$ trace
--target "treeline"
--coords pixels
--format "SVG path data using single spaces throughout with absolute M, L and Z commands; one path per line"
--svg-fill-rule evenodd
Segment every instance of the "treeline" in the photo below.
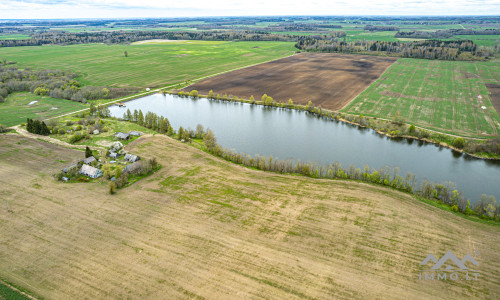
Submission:
M 29 119 L 28 117 L 26 127 L 27 131 L 34 134 L 45 135 L 45 136 L 50 134 L 50 131 L 45 123 L 45 122 L 37 120 Z
M 297 42 L 295 46 L 302 51 L 321 52 L 358 53 L 364 54 L 368 54 L 372 53 L 411 58 L 436 59 L 447 60 L 482 60 L 491 57 L 493 54 L 488 50 L 478 48 L 474 42 L 469 40 L 453 41 L 446 41 L 434 40 L 407 42 L 369 41 L 359 40 L 350 42 L 342 41 L 335 39 L 319 39 L 312 37 L 304 37 Z
M 234 40 L 249 41 L 296 41 L 295 37 L 289 35 L 275 34 L 264 32 L 246 31 L 217 31 L 189 32 L 148 31 L 113 31 L 91 32 L 79 32 L 75 33 L 71 32 L 53 31 L 40 32 L 31 34 L 31 39 L 27 40 L 0 40 L 0 46 L 4 47 L 27 46 L 54 45 L 84 44 L 91 43 L 121 44 L 153 39 L 188 40 L 203 40 L 226 41 Z
M 370 25 L 366 25 L 364 28 L 365 31 L 398 31 L 400 30 L 399 27 L 393 26 L 382 26 Z
M 20 70 L 15 67 L 0 66 L 0 102 L 3 102 L 9 94 L 17 92 L 30 92 L 39 95 L 75 101 L 85 103 L 89 100 L 104 99 L 110 99 L 125 96 L 136 90 L 133 88 L 109 88 L 103 87 L 83 86 L 75 79 L 78 75 L 75 73 L 58 70 L 33 70 L 29 68 Z
M 315 23 L 281 23 L 283 24 L 271 25 L 267 26 L 266 30 L 277 31 L 313 31 L 329 29 L 339 29 L 343 27 L 340 25 L 327 24 Z
M 175 133 L 168 119 L 164 117 L 151 112 L 147 112 L 146 114 L 143 114 L 142 110 L 134 110 L 133 114 L 129 108 L 123 115 L 123 119 L 129 121 L 137 123 L 137 124 L 148 128 L 163 134 L 171 135 Z
M 437 201 L 450 207 L 452 211 L 462 213 L 466 215 L 475 215 L 485 219 L 500 221 L 500 204 L 497 204 L 495 197 L 483 194 L 478 202 L 472 206 L 462 193 L 457 190 L 453 182 L 445 182 L 441 184 L 429 182 L 425 178 L 419 185 L 415 175 L 409 172 L 404 176 L 400 176 L 400 169 L 396 167 L 392 169 L 387 166 L 383 167 L 378 170 L 372 169 L 367 165 L 362 169 L 358 168 L 353 165 L 345 168 L 338 162 L 325 166 L 320 164 L 300 161 L 296 162 L 292 159 L 286 160 L 274 159 L 272 156 L 268 157 L 257 155 L 253 157 L 244 153 L 238 153 L 233 150 L 223 149 L 217 142 L 212 132 L 209 130 L 203 134 L 204 142 L 209 152 L 232 162 L 261 170 L 283 173 L 294 173 L 315 178 L 344 179 L 348 179 L 368 182 L 390 187 L 428 199 Z
M 409 38 L 430 39 L 439 39 L 450 38 L 457 35 L 500 35 L 500 29 L 486 29 L 482 30 L 468 29 L 450 29 L 448 30 L 438 30 L 434 32 L 428 31 L 400 31 L 395 34 L 395 38 Z

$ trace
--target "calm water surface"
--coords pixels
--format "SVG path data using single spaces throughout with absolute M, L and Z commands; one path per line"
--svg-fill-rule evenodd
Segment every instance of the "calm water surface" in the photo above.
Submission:
M 482 193 L 494 195 L 500 201 L 500 163 L 472 158 L 466 155 L 461 155 L 449 149 L 413 140 L 401 139 L 390 139 L 371 130 L 343 123 L 316 117 L 302 111 L 279 109 L 241 103 L 214 101 L 202 98 L 197 100 L 169 95 L 155 94 L 127 102 L 125 107 L 112 106 L 110 109 L 113 116 L 121 118 L 128 108 L 132 111 L 141 109 L 145 113 L 150 111 L 168 118 L 175 130 L 181 126 L 194 129 L 200 124 L 211 129 L 222 146 L 252 155 L 257 154 L 282 159 L 290 158 L 303 161 L 314 161 L 325 164 L 330 164 L 338 160 L 345 168 L 352 164 L 360 168 L 367 164 L 372 168 L 380 168 L 384 166 L 399 167 L 403 176 L 409 171 L 416 175 L 419 180 L 426 178 L 434 182 L 453 181 L 472 203 L 478 200 Z

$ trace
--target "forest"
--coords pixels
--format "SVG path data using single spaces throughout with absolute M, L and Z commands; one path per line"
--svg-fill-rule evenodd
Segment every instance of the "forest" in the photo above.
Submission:
M 75 101 L 85 103 L 89 100 L 104 99 L 111 99 L 127 95 L 135 90 L 132 88 L 111 88 L 105 87 L 83 86 L 76 80 L 79 74 L 57 70 L 33 70 L 29 68 L 21 70 L 14 66 L 0 66 L 0 103 L 5 101 L 9 94 L 17 92 L 30 92 L 39 95 Z
M 335 38 L 321 38 L 309 36 L 300 39 L 296 44 L 296 48 L 304 51 L 319 52 L 333 52 L 342 53 L 383 54 L 408 58 L 436 59 L 447 60 L 483 60 L 488 58 L 493 55 L 489 50 L 478 48 L 474 42 L 469 40 L 451 41 L 429 40 L 424 41 L 404 42 L 369 41 L 359 40 L 351 42 L 341 41 Z
M 94 43 L 104 43 L 109 44 L 126 43 L 130 43 L 143 40 L 158 39 L 183 40 L 202 40 L 225 41 L 296 41 L 296 37 L 288 35 L 267 33 L 265 32 L 241 31 L 186 32 L 150 31 L 124 31 L 82 32 L 73 33 L 71 32 L 48 31 L 46 32 L 39 32 L 31 34 L 31 39 L 21 40 L 0 40 L 0 46 L 5 47 L 28 46 L 55 45 L 64 45 Z
M 410 38 L 427 39 L 431 39 L 450 38 L 457 35 L 500 35 L 500 29 L 486 29 L 482 30 L 466 29 L 450 29 L 448 30 L 438 30 L 434 32 L 430 31 L 400 31 L 395 34 L 395 38 Z

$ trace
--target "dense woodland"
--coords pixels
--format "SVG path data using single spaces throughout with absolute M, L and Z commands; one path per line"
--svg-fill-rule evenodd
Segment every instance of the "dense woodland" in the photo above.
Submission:
M 308 36 L 300 39 L 296 44 L 297 48 L 304 51 L 321 52 L 358 53 L 375 54 L 379 53 L 393 56 L 397 56 L 409 58 L 437 59 L 448 60 L 483 60 L 494 54 L 487 50 L 478 48 L 476 44 L 470 40 L 452 41 L 429 40 L 425 41 L 405 42 L 366 41 L 360 40 L 351 42 L 341 41 L 335 38 L 325 39 L 320 39 L 316 37 Z
M 9 94 L 17 92 L 30 92 L 38 95 L 70 100 L 85 103 L 89 100 L 104 99 L 110 99 L 124 96 L 134 91 L 132 88 L 111 88 L 103 87 L 83 86 L 75 79 L 78 75 L 75 73 L 58 70 L 33 70 L 28 68 L 21 70 L 14 66 L 0 66 L 0 102 L 4 102 Z
M 400 30 L 399 27 L 391 26 L 382 26 L 366 25 L 364 28 L 364 30 L 369 31 L 398 31 Z
M 122 31 L 82 32 L 74 33 L 68 32 L 48 31 L 31 34 L 31 39 L 25 40 L 0 40 L 0 46 L 5 47 L 26 46 L 57 45 L 83 44 L 90 43 L 104 43 L 108 44 L 129 43 L 143 40 L 158 39 L 183 40 L 199 40 L 232 41 L 236 40 L 247 41 L 296 41 L 295 37 L 287 35 L 248 31 L 232 31 L 188 32 L 145 31 Z
M 450 38 L 457 35 L 500 35 L 500 29 L 487 29 L 483 30 L 463 29 L 451 29 L 449 30 L 438 30 L 434 32 L 430 31 L 400 31 L 395 34 L 395 38 L 412 38 L 427 39 L 431 39 Z

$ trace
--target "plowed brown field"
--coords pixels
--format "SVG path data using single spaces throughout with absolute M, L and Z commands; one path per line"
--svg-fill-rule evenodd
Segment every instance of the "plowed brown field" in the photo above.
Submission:
M 398 58 L 320 53 L 303 53 L 297 55 L 250 67 L 234 71 L 204 80 L 186 88 L 186 90 L 198 90 L 200 94 L 207 94 L 211 90 L 222 95 L 227 94 L 248 99 L 252 94 L 257 101 L 265 93 L 272 97 L 277 101 L 286 101 L 290 98 L 297 104 L 306 104 L 310 99 L 315 106 L 320 105 L 324 108 L 338 110 L 349 102 L 379 77 Z

